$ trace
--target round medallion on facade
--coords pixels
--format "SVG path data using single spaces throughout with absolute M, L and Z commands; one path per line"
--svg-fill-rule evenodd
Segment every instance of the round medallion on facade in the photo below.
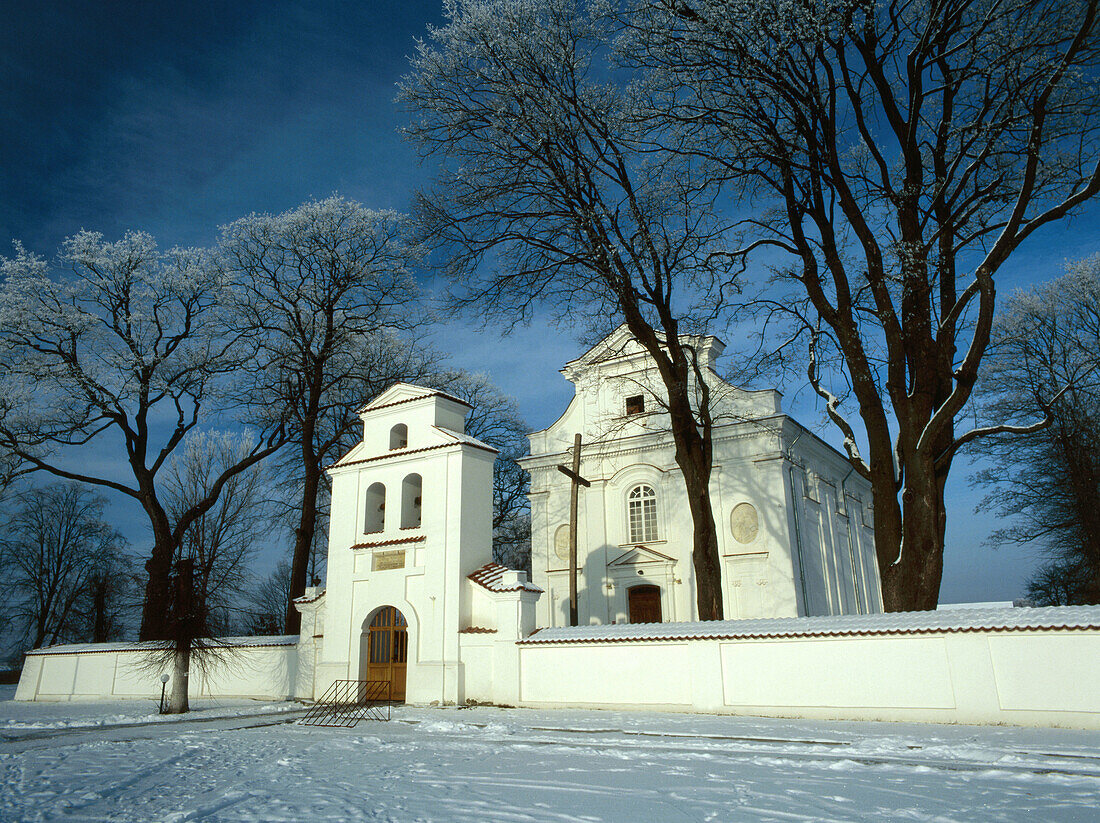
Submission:
M 555 532 L 554 545 L 554 552 L 558 559 L 563 563 L 568 564 L 569 560 L 569 527 L 566 523 L 557 528 Z
M 753 542 L 757 536 L 759 528 L 759 521 L 757 511 L 753 505 L 743 501 L 735 507 L 731 514 L 731 529 L 734 539 L 743 544 L 747 544 Z

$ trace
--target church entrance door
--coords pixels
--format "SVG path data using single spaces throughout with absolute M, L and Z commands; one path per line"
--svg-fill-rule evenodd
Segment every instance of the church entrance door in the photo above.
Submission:
M 660 592 L 660 587 L 653 585 L 637 585 L 628 589 L 629 623 L 656 623 L 662 621 Z
M 391 606 L 385 606 L 378 611 L 371 621 L 368 629 L 367 660 L 365 679 L 377 681 L 388 681 L 390 685 L 391 700 L 404 701 L 406 692 L 406 677 L 408 646 L 407 622 L 399 610 Z

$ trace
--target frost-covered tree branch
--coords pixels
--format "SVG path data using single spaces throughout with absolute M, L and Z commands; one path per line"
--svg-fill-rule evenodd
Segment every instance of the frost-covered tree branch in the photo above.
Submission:
M 868 452 L 852 464 L 867 469 L 874 491 L 876 543 L 887 609 L 933 609 L 938 597 L 946 516 L 944 488 L 957 448 L 956 421 L 968 408 L 992 332 L 998 271 L 1024 241 L 1100 194 L 1100 32 L 1096 0 L 1068 4 L 1054 0 L 921 0 L 791 3 L 781 0 L 647 0 L 623 13 L 622 53 L 650 73 L 651 118 L 682 127 L 668 149 L 721 164 L 723 181 L 756 216 L 742 220 L 747 246 L 788 252 L 773 270 L 792 290 L 784 299 L 809 306 L 810 322 L 795 321 L 795 336 L 826 328 L 840 357 L 819 361 L 811 382 L 847 442 L 855 430 L 840 408 L 849 402 L 861 419 Z
M 723 316 L 738 288 L 739 264 L 727 247 L 726 224 L 714 206 L 716 176 L 707 161 L 662 149 L 644 112 L 645 76 L 612 63 L 611 43 L 619 31 L 608 3 L 549 0 L 474 0 L 447 4 L 447 22 L 419 44 L 400 92 L 413 120 L 406 133 L 443 169 L 436 186 L 419 197 L 415 216 L 421 237 L 431 240 L 453 285 L 452 305 L 509 326 L 526 321 L 542 306 L 561 320 L 604 332 L 621 321 L 654 360 L 665 388 L 678 461 L 688 487 L 694 525 L 694 556 L 700 617 L 708 619 L 722 616 L 717 540 L 709 496 L 709 411 L 698 408 L 692 389 L 693 359 L 680 341 L 683 335 L 704 332 L 707 323 Z
M 0 445 L 35 470 L 117 491 L 138 500 L 149 519 L 152 537 L 142 621 L 143 638 L 162 637 L 172 557 L 190 523 L 210 508 L 228 479 L 276 451 L 285 439 L 285 422 L 277 412 L 264 419 L 243 419 L 257 433 L 254 449 L 212 483 L 209 494 L 174 519 L 167 512 L 159 482 L 161 468 L 186 437 L 226 400 L 230 378 L 250 355 L 235 316 L 227 308 L 225 282 L 205 251 L 194 249 L 159 250 L 151 236 L 131 231 L 114 243 L 95 233 L 82 231 L 64 242 L 60 260 L 69 267 L 68 275 L 52 275 L 45 261 L 16 244 L 14 257 L 0 260 L 0 363 L 0 386 L 6 399 L 0 419 Z M 82 447 L 121 440 L 129 481 L 121 481 L 114 470 L 91 471 L 81 463 Z

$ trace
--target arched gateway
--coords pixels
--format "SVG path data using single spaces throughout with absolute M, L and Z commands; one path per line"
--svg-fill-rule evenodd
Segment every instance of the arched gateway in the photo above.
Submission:
M 360 679 L 364 680 L 389 682 L 391 700 L 404 701 L 406 694 L 406 678 L 408 651 L 407 620 L 394 606 L 384 606 L 375 613 L 363 630 L 360 660 Z

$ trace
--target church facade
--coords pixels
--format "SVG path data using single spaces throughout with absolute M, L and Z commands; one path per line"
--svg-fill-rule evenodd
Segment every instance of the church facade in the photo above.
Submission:
M 536 609 L 540 628 L 569 625 L 568 531 L 571 480 L 557 468 L 571 465 L 574 435 L 582 434 L 580 473 L 592 486 L 579 489 L 578 541 L 578 621 L 580 625 L 697 620 L 695 576 L 691 559 L 692 525 L 683 479 L 676 464 L 668 416 L 662 407 L 663 388 L 654 362 L 623 326 L 560 371 L 576 387 L 573 399 L 559 419 L 546 429 L 530 434 L 530 456 L 520 462 L 531 473 L 532 581 L 545 592 Z M 725 345 L 714 336 L 687 340 L 696 351 L 711 394 L 714 421 L 711 490 L 721 563 L 724 616 L 729 619 L 867 614 L 883 611 L 873 537 L 870 486 L 838 452 L 783 412 L 777 390 L 745 391 L 720 380 L 713 366 Z

